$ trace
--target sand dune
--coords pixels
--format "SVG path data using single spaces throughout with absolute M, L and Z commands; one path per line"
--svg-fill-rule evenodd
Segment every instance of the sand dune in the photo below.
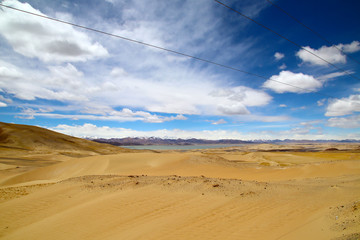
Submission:
M 358 233 L 360 202 L 353 199 L 359 199 L 359 177 L 343 178 L 340 186 L 337 179 L 318 179 L 315 184 L 312 180 L 301 182 L 264 183 L 214 178 L 169 176 L 165 177 L 135 176 L 103 176 L 99 175 L 71 179 L 51 185 L 39 186 L 29 194 L 3 202 L 0 206 L 0 233 L 3 239 L 41 239 L 205 239 L 327 239 Z M 6 190 L 15 192 L 16 188 Z
M 11 149 L 0 152 L 0 239 L 7 239 L 275 239 L 360 239 L 360 154 L 358 145 L 335 145 L 339 151 L 329 151 L 329 144 L 310 146 L 293 145 L 289 146 L 263 145 L 254 145 L 235 148 L 179 152 L 175 151 L 153 152 L 129 152 L 107 145 L 95 145 L 77 140 L 71 143 L 56 140 L 48 142 L 43 140 L 60 137 L 56 133 L 19 126 L 11 126 L 12 130 L 2 130 L 2 149 Z M 25 141 L 17 139 L 30 131 L 33 136 Z M 53 151 L 57 144 L 62 145 Z
M 53 165 L 35 169 L 15 176 L 2 182 L 0 180 L 0 185 L 9 185 L 25 183 L 30 183 L 34 181 L 42 180 L 54 182 L 74 177 L 89 175 L 102 175 L 106 174 L 121 175 L 140 175 L 144 174 L 154 176 L 180 175 L 183 176 L 199 176 L 204 175 L 208 177 L 264 181 L 275 181 L 321 177 L 336 177 L 346 175 L 360 175 L 360 167 L 359 160 L 356 160 L 357 153 L 341 153 L 341 156 L 331 156 L 328 160 L 324 160 L 324 153 L 310 153 L 310 157 L 303 154 L 303 157 L 287 153 L 282 156 L 278 153 L 269 157 L 268 153 L 257 153 L 256 157 L 251 154 L 239 155 L 237 159 L 242 160 L 234 160 L 236 155 L 232 154 L 230 160 L 213 154 L 193 153 L 163 152 L 165 153 L 127 153 L 111 155 L 96 156 L 72 159 Z M 264 160 L 264 156 L 267 156 L 267 160 Z M 290 160 L 287 163 L 285 157 Z M 277 161 L 280 157 L 281 161 Z

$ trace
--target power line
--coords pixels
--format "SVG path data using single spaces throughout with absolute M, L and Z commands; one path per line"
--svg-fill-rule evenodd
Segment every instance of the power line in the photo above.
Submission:
M 287 83 L 276 80 L 254 73 L 249 72 L 233 67 L 222 64 L 205 59 L 194 56 L 173 50 L 161 47 L 151 44 L 143 42 L 129 38 L 114 34 L 88 27 L 62 20 L 39 14 L 38 14 L 20 9 L 2 4 L 0 2 L 0 6 L 2 6 L 14 10 L 24 13 L 39 17 L 53 21 L 59 22 L 65 24 L 91 31 L 117 38 L 135 43 L 141 44 L 150 47 L 165 51 L 190 58 L 201 61 L 221 67 L 232 70 L 240 72 L 270 81 L 276 82 L 285 85 L 293 87 L 306 92 L 311 92 L 312 90 L 300 87 Z M 340 100 L 347 101 L 330 95 L 317 92 L 313 92 L 324 97 L 330 98 L 334 98 Z
M 265 0 L 290 17 L 291 18 L 298 23 L 309 30 L 313 33 L 318 37 L 327 43 L 331 45 L 355 62 L 360 65 L 360 62 L 354 58 L 343 51 L 343 50 L 339 48 L 333 43 L 327 39 L 319 33 L 309 27 L 296 18 L 286 11 L 276 4 L 269 0 Z
M 355 76 L 349 72 L 331 63 L 325 59 L 310 51 L 303 47 L 299 44 L 285 37 L 284 36 L 268 27 L 244 14 L 225 4 L 217 0 L 213 0 L 216 2 L 221 5 L 222 5 L 232 11 L 233 11 L 238 14 L 262 27 L 271 32 L 282 38 L 296 46 L 300 48 L 314 56 L 330 65 L 339 70 L 354 78 L 355 79 L 360 80 L 357 76 Z

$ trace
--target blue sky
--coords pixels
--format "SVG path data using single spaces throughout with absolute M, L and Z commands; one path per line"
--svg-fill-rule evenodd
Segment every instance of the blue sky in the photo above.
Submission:
M 331 44 L 323 40 L 285 14 L 265 0 L 222 1 L 226 4 L 270 28 L 303 47 L 294 45 L 212 0 L 166 0 L 151 1 L 145 0 L 57 1 L 31 0 L 27 1 L 3 0 L 2 4 L 100 30 L 106 32 L 187 54 L 262 76 L 258 77 L 135 43 L 48 20 L 2 7 L 0 13 L 0 121 L 23 124 L 36 125 L 79 137 L 152 137 L 226 139 L 360 139 L 360 33 L 358 25 L 360 21 L 360 3 L 354 0 L 272 1 L 277 5 L 326 38 Z M 332 66 L 307 52 L 312 52 L 337 67 Z

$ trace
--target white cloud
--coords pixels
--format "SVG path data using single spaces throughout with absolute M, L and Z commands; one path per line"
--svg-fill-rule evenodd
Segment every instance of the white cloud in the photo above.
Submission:
M 212 124 L 214 125 L 225 124 L 228 122 L 223 119 L 219 119 L 218 121 L 213 121 Z
M 116 67 L 112 69 L 110 73 L 110 76 L 115 77 L 126 77 L 128 75 L 126 71 L 122 68 Z
M 7 104 L 3 102 L 0 102 L 0 107 L 7 107 Z
M 323 106 L 325 104 L 326 100 L 327 99 L 321 99 L 323 100 L 318 100 L 317 103 L 318 106 Z
M 286 69 L 287 67 L 287 66 L 284 62 L 280 67 L 279 65 L 279 69 L 282 70 Z
M 323 120 L 312 120 L 310 121 L 300 122 L 300 125 L 303 126 L 313 129 L 317 129 L 313 126 L 315 125 L 323 123 Z
M 17 98 L 24 100 L 44 99 L 61 101 L 84 113 L 92 113 L 105 115 L 111 115 L 111 109 L 120 106 L 126 106 L 131 109 L 135 108 L 153 112 L 176 114 L 221 115 L 237 115 L 250 114 L 249 107 L 260 106 L 265 106 L 271 101 L 272 97 L 263 91 L 241 86 L 228 86 L 224 88 L 224 82 L 210 75 L 205 71 L 186 71 L 180 73 L 181 69 L 175 69 L 169 81 L 167 74 L 158 78 L 138 78 L 122 69 L 116 68 L 110 71 L 107 75 L 103 75 L 99 83 L 98 78 L 87 77 L 72 64 L 49 66 L 47 71 L 42 72 L 23 69 L 21 70 L 10 64 L 2 66 L 3 77 L 0 81 L 0 88 Z M 153 122 L 162 121 L 154 118 Z
M 271 96 L 262 91 L 257 90 L 242 86 L 238 86 L 233 88 L 221 89 L 213 90 L 210 95 L 204 100 L 208 102 L 212 102 L 213 106 L 217 106 L 217 111 L 213 110 L 216 115 L 242 115 L 251 114 L 247 108 L 249 106 L 263 106 L 268 104 L 272 100 Z
M 304 106 L 299 106 L 301 107 L 295 107 L 290 109 L 294 111 L 297 110 L 304 110 L 308 107 Z
M 89 78 L 85 79 L 84 74 L 70 64 L 63 66 L 54 66 L 48 67 L 49 71 L 39 74 L 35 74 L 32 72 L 24 74 L 15 81 L 13 81 L 9 78 L 0 82 L 0 87 L 8 92 L 13 94 L 18 98 L 26 100 L 32 100 L 39 98 L 62 101 L 71 104 L 76 103 L 80 107 L 86 108 L 89 111 L 96 108 L 98 102 L 111 108 L 115 106 L 127 106 L 131 108 L 140 108 L 152 112 L 188 114 L 224 115 L 245 114 L 249 114 L 247 107 L 258 106 L 263 106 L 267 104 L 271 101 L 271 96 L 262 91 L 241 86 L 221 88 L 221 82 L 208 76 L 207 72 L 199 72 L 195 75 L 190 72 L 179 75 L 175 73 L 171 81 L 160 81 L 157 79 L 147 79 L 137 78 L 123 71 L 114 70 L 107 76 L 103 76 L 103 81 L 99 83 Z M 20 70 L 14 67 L 16 71 Z
M 346 128 L 360 128 L 360 115 L 355 115 L 353 116 L 346 117 L 340 118 L 330 118 L 327 125 L 331 127 Z
M 5 79 L 18 79 L 16 78 L 22 77 L 22 73 L 13 65 L 6 62 L 0 60 L 0 80 Z
M 276 61 L 278 61 L 284 58 L 286 56 L 282 53 L 278 52 L 277 51 L 274 55 Z
M 305 93 L 317 91 L 318 89 L 322 87 L 322 83 L 318 80 L 312 76 L 301 73 L 295 73 L 288 71 L 281 71 L 279 75 L 274 75 L 268 80 L 263 84 L 263 87 L 270 89 L 278 93 L 292 92 L 293 93 Z
M 348 44 L 339 44 L 335 46 L 327 47 L 329 46 L 323 46 L 318 49 L 314 49 L 308 46 L 304 47 L 307 50 L 301 49 L 295 54 L 304 62 L 306 62 L 315 65 L 319 65 L 326 66 L 329 64 L 317 57 L 309 53 L 310 52 L 311 52 L 320 57 L 333 64 L 338 63 L 346 63 L 346 56 L 342 52 L 337 49 L 341 49 L 344 53 L 351 53 L 356 52 L 360 50 L 360 42 L 358 41 L 353 41 L 352 43 Z
M 332 80 L 335 78 L 342 76 L 349 75 L 347 74 L 352 74 L 355 72 L 349 71 L 345 72 L 334 72 L 329 74 L 323 75 L 318 77 L 317 79 L 323 82 L 327 81 Z
M 24 69 L 21 70 L 13 65 L 0 60 L 1 65 L 0 76 L 1 76 L 0 83 L 0 89 L 14 95 L 17 98 L 24 100 L 35 100 L 38 98 L 50 100 L 67 101 L 73 101 L 77 102 L 82 101 L 86 101 L 89 99 L 82 93 L 80 95 L 78 90 L 82 86 L 79 77 L 80 72 L 77 72 L 76 68 L 70 64 L 65 67 L 50 67 L 51 74 L 44 72 L 40 72 Z
M 285 104 L 280 104 L 279 107 L 286 108 L 288 106 Z
M 188 119 L 186 117 L 182 115 L 170 116 L 171 117 L 165 116 L 161 116 L 142 111 L 133 111 L 127 108 L 125 108 L 120 111 L 115 111 L 113 110 L 107 114 L 109 115 L 104 118 L 108 118 L 108 120 L 114 120 L 118 119 L 124 121 L 131 121 L 131 119 L 136 120 L 141 120 L 145 122 L 158 123 L 166 122 L 167 121 L 180 120 L 184 120 Z
M 113 90 L 113 94 L 105 94 L 101 91 L 94 93 L 95 98 L 99 93 L 103 101 L 115 104 L 123 104 L 130 107 L 141 108 L 151 112 L 173 113 L 182 114 L 215 115 L 224 115 L 249 114 L 248 107 L 257 106 L 263 106 L 267 104 L 271 101 L 271 96 L 262 91 L 242 86 L 229 87 L 223 88 L 224 83 L 203 71 L 199 71 L 195 73 L 191 71 L 179 72 L 175 68 L 167 79 L 167 74 L 157 79 L 141 79 L 128 74 L 116 78 L 108 79 L 114 85 Z M 158 80 L 164 78 L 164 80 Z
M 49 69 L 51 74 L 57 78 L 63 80 L 65 80 L 71 78 L 78 78 L 83 77 L 83 73 L 79 71 L 76 67 L 69 63 L 65 66 L 49 66 L 48 69 Z M 66 84 L 70 82 L 65 82 L 61 84 Z
M 250 114 L 250 113 L 246 107 L 243 104 L 239 103 L 240 104 L 226 105 L 222 105 L 218 107 L 218 109 L 222 114 L 227 115 L 245 115 Z
M 75 29 L 71 26 L 43 19 L 2 7 L 1 6 L 0 23 L 0 33 L 11 45 L 15 51 L 25 56 L 32 58 L 37 58 L 45 62 L 70 62 L 85 61 L 91 59 L 108 56 L 108 52 L 102 45 L 97 42 L 93 42 L 86 34 Z M 26 11 L 46 16 L 38 10 L 34 9 L 31 5 L 14 0 L 3 0 L 3 4 Z
M 329 100 L 329 103 L 326 110 L 325 116 L 340 116 L 347 115 L 351 114 L 355 112 L 360 112 L 360 95 L 351 95 L 347 98 Z
M 249 115 L 245 115 L 236 117 L 238 118 L 236 119 L 240 121 L 253 122 L 281 122 L 290 120 L 291 118 L 287 116 L 282 115 L 274 116 L 259 115 L 255 114 L 251 114 Z
M 95 114 L 71 114 L 53 113 L 52 109 L 49 110 L 45 109 L 36 109 L 27 107 L 23 109 L 21 113 L 17 114 L 19 118 L 29 119 L 33 119 L 36 117 L 42 117 L 60 119 L 85 120 L 115 121 L 122 122 L 140 121 L 152 123 L 162 123 L 167 121 L 182 120 L 188 119 L 182 115 L 168 116 L 164 116 L 153 114 L 147 112 L 141 111 L 133 111 L 127 108 L 122 109 L 121 111 L 116 111 L 108 108 L 109 112 L 103 112 L 97 115 Z
M 307 46 L 300 50 L 295 54 L 304 62 L 307 62 L 316 65 L 321 65 L 325 66 L 329 64 L 327 63 L 321 59 L 309 53 L 310 52 L 311 52 L 331 63 L 345 63 L 346 61 L 346 56 L 342 54 L 339 50 L 333 47 L 330 47 L 324 46 L 317 50 Z
M 337 45 L 337 47 L 346 53 L 352 53 L 356 52 L 360 50 L 360 42 L 358 41 L 353 41 L 352 43 L 348 44 L 341 44 Z
M 230 79 L 213 71 L 211 67 L 204 67 L 203 63 L 193 62 L 187 58 L 177 56 L 167 52 L 156 50 L 137 44 L 113 38 L 90 34 L 94 40 L 83 33 L 68 26 L 60 25 L 34 17 L 30 18 L 23 14 L 13 15 L 12 11 L 4 9 L 4 21 L 0 21 L 0 25 L 7 31 L 0 31 L 18 52 L 47 61 L 55 60 L 38 68 L 25 65 L 5 66 L 6 78 L 0 79 L 0 86 L 9 96 L 23 100 L 34 101 L 41 99 L 61 101 L 71 112 L 63 109 L 51 114 L 47 113 L 48 117 L 57 117 L 69 115 L 77 111 L 75 118 L 82 118 L 86 114 L 106 118 L 119 118 L 112 109 L 135 109 L 155 115 L 172 114 L 174 117 L 167 117 L 169 121 L 175 117 L 183 118 L 186 114 L 226 116 L 250 114 L 252 107 L 266 106 L 273 98 L 264 91 L 238 85 Z M 230 37 L 223 37 L 221 23 L 213 20 L 219 18 L 216 14 L 219 9 L 200 1 L 181 1 L 174 3 L 156 0 L 153 4 L 145 5 L 142 0 L 135 0 L 124 6 L 122 1 L 112 1 L 119 12 L 119 21 L 107 22 L 99 16 L 100 21 L 97 26 L 109 32 L 123 34 L 127 37 L 173 49 L 179 49 L 187 53 L 225 62 L 237 56 L 249 53 L 248 49 L 254 43 L 249 40 L 244 43 L 233 45 Z M 108 58 L 95 62 L 77 63 L 77 62 L 104 56 L 96 51 L 89 55 L 81 53 L 70 56 L 42 49 L 49 43 L 57 42 L 59 38 L 90 51 L 97 41 L 107 48 L 113 58 Z M 12 0 L 7 0 L 7 4 L 22 8 L 26 10 L 41 13 L 28 4 Z M 256 13 L 266 6 L 258 1 L 249 1 L 248 5 L 257 5 L 250 12 Z M 16 31 L 8 31 L 6 23 L 17 25 Z M 147 121 L 164 121 L 165 117 L 159 120 L 148 117 Z M 16 46 L 14 38 L 23 43 Z M 223 49 L 221 52 L 208 50 L 213 49 Z M 23 24 L 29 24 L 29 28 L 24 28 Z M 33 33 L 43 37 L 37 39 Z M 30 35 L 36 41 L 29 41 Z M 71 19 L 71 15 L 61 14 Z
M 0 100 L 6 103 L 10 103 L 8 104 L 13 103 L 12 99 L 6 98 L 1 95 L 0 96 Z M 1 88 L 0 90 L 1 92 Z

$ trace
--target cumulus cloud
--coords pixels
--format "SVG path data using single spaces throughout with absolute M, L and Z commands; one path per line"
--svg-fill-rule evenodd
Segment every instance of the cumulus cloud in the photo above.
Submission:
M 232 88 L 213 90 L 208 97 L 208 101 L 210 99 L 217 108 L 216 114 L 221 115 L 240 115 L 249 114 L 248 106 L 262 106 L 266 105 L 271 101 L 272 97 L 264 92 L 246 87 L 242 86 L 238 86 Z
M 352 43 L 348 44 L 341 44 L 337 45 L 337 47 L 346 53 L 352 53 L 356 52 L 360 50 L 360 42 L 358 41 L 353 41 Z
M 0 23 L 0 34 L 8 41 L 15 51 L 27 57 L 33 58 L 37 58 L 45 62 L 70 62 L 85 61 L 91 59 L 108 56 L 108 52 L 100 43 L 94 42 L 84 33 L 74 29 L 72 26 L 58 23 L 15 11 L 1 6 Z M 16 0 L 4 0 L 2 4 L 17 8 L 26 11 L 46 16 L 38 10 L 35 9 L 27 3 L 22 3 Z
M 340 44 L 333 46 L 327 47 L 329 46 L 323 46 L 318 49 L 314 49 L 308 46 L 304 47 L 307 50 L 301 49 L 295 54 L 304 62 L 306 62 L 315 65 L 320 65 L 324 66 L 328 65 L 326 62 L 315 56 L 309 53 L 310 52 L 311 52 L 320 57 L 333 64 L 338 63 L 346 63 L 346 55 L 344 55 L 341 51 L 337 50 L 340 49 L 345 53 L 352 53 L 356 52 L 360 50 L 360 42 L 358 41 L 353 41 L 352 43 L 348 44 Z
M 360 128 L 360 115 L 356 115 L 352 116 L 339 118 L 330 118 L 328 121 L 327 125 L 331 127 L 346 128 Z
M 345 98 L 329 100 L 329 103 L 326 110 L 325 116 L 340 116 L 347 115 L 351 114 L 355 112 L 360 112 L 360 95 L 351 95 L 347 98 Z
M 284 58 L 286 56 L 282 53 L 278 52 L 277 51 L 274 55 L 276 61 L 278 61 Z
M 6 103 L 2 102 L 0 102 L 0 107 L 6 107 L 8 105 Z
M 301 73 L 294 73 L 290 71 L 281 71 L 279 75 L 274 75 L 263 84 L 263 87 L 270 89 L 278 93 L 292 92 L 293 93 L 303 93 L 314 92 L 318 90 L 318 89 L 322 87 L 322 82 L 312 76 Z

